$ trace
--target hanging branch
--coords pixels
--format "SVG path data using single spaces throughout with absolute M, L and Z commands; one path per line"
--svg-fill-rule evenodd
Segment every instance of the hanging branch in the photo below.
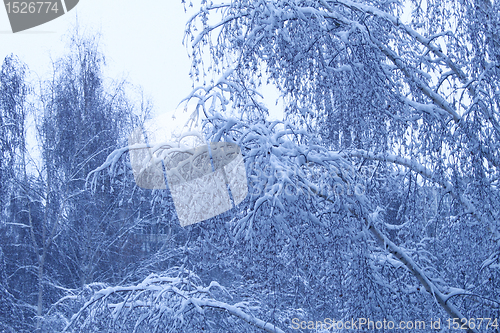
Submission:
M 183 316 L 194 310 L 202 316 L 206 316 L 206 310 L 220 310 L 238 318 L 264 331 L 271 333 L 285 333 L 273 324 L 264 321 L 251 314 L 251 308 L 247 302 L 241 302 L 232 305 L 215 299 L 212 294 L 214 287 L 227 294 L 227 292 L 223 287 L 213 280 L 208 287 L 201 287 L 199 279 L 194 273 L 185 270 L 182 275 L 188 274 L 188 277 L 180 277 L 177 269 L 171 269 L 167 275 L 160 275 L 152 274 L 140 283 L 132 286 L 117 286 L 105 288 L 97 291 L 71 319 L 65 328 L 64 333 L 74 327 L 80 329 L 91 328 L 98 322 L 103 320 L 120 327 L 133 325 L 135 333 L 139 327 L 146 327 L 151 331 L 159 330 L 166 326 L 181 329 L 186 324 Z

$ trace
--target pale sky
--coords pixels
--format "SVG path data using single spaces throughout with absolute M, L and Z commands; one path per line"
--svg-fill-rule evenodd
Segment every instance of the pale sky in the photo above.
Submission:
M 13 34 L 5 10 L 0 9 L 0 60 L 11 53 L 18 55 L 32 71 L 43 77 L 50 73 L 51 59 L 56 59 L 65 52 L 66 36 L 78 18 L 79 27 L 85 30 L 101 32 L 101 48 L 105 55 L 107 63 L 105 75 L 112 78 L 125 78 L 134 85 L 142 86 L 146 95 L 151 96 L 158 113 L 171 112 L 185 95 L 190 92 L 191 82 L 188 75 L 190 62 L 185 48 L 182 44 L 184 25 L 189 16 L 185 12 L 180 0 L 159 1 L 105 0 L 80 0 L 77 6 L 66 14 L 52 21 L 25 31 Z

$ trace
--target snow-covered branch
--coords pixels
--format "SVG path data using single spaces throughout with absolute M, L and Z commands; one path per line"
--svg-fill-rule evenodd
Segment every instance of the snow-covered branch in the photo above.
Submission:
M 92 296 L 71 319 L 64 331 L 70 331 L 74 329 L 96 329 L 103 321 L 122 328 L 129 327 L 135 332 L 139 329 L 156 330 L 167 327 L 186 331 L 197 324 L 201 323 L 208 314 L 205 310 L 221 310 L 250 324 L 264 331 L 271 333 L 284 333 L 281 329 L 270 323 L 255 317 L 251 312 L 257 308 L 246 302 L 240 302 L 232 305 L 214 298 L 213 293 L 215 288 L 227 295 L 227 290 L 213 280 L 207 287 L 200 286 L 200 280 L 194 273 L 173 268 L 164 275 L 153 274 L 149 276 L 139 284 L 130 286 L 118 286 L 108 287 L 95 292 Z M 186 320 L 187 315 L 195 315 L 192 319 Z

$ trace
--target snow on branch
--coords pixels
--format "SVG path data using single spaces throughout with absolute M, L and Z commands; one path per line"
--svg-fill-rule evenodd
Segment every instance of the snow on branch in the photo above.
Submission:
M 414 160 L 391 154 L 377 154 L 361 150 L 352 150 L 346 153 L 342 153 L 345 157 L 349 156 L 381 161 L 397 164 L 406 167 L 427 179 L 439 184 L 446 192 L 451 194 L 453 198 L 462 204 L 465 208 L 465 211 L 461 214 L 470 214 L 483 223 L 489 226 L 489 229 L 493 236 L 495 241 L 500 241 L 500 235 L 492 220 L 484 217 L 468 199 L 463 194 L 459 193 L 455 187 L 448 181 L 442 177 L 440 177 L 432 171 Z
M 446 295 L 440 291 L 436 285 L 428 278 L 423 269 L 419 267 L 409 255 L 401 248 L 396 245 L 390 240 L 369 221 L 367 217 L 363 217 L 370 231 L 374 236 L 378 243 L 396 257 L 401 262 L 402 262 L 424 287 L 428 293 L 431 293 L 438 303 L 451 317 L 459 320 L 465 316 L 448 300 L 455 294 L 453 292 L 448 295 Z M 467 327 L 466 332 L 471 333 L 477 332 L 475 330 Z
M 433 296 L 438 303 L 451 317 L 459 320 L 465 316 L 451 303 L 450 298 L 456 295 L 457 288 L 449 288 L 451 293 L 444 294 L 432 281 L 426 274 L 424 270 L 411 258 L 403 248 L 398 246 L 394 243 L 375 226 L 373 219 L 366 211 L 366 199 L 361 196 L 357 196 L 360 203 L 359 207 L 351 207 L 350 212 L 358 219 L 362 220 L 377 242 L 383 249 L 388 251 L 411 272 L 411 273 L 424 287 L 427 292 Z M 321 194 L 317 194 L 322 198 L 333 203 L 330 199 Z M 473 333 L 477 331 L 467 327 L 467 333 Z M 460 289 L 460 294 L 467 294 L 465 290 Z
M 337 3 L 340 3 L 350 8 L 377 16 L 391 22 L 395 26 L 400 28 L 435 54 L 441 59 L 443 59 L 445 62 L 460 79 L 465 82 L 467 78 L 465 74 L 449 57 L 444 54 L 440 48 L 431 43 L 433 39 L 440 35 L 447 35 L 452 33 L 449 31 L 441 34 L 435 35 L 431 38 L 426 38 L 407 25 L 403 24 L 398 18 L 386 12 L 380 10 L 372 6 L 348 0 L 336 0 Z M 325 3 L 327 1 L 321 1 Z
M 130 286 L 116 286 L 104 288 L 96 292 L 71 319 L 63 331 L 75 331 L 86 330 L 95 331 L 103 327 L 120 329 L 120 331 L 158 331 L 166 329 L 172 330 L 185 331 L 198 325 L 211 325 L 210 321 L 205 320 L 208 314 L 206 310 L 218 310 L 224 314 L 236 317 L 253 326 L 270 333 L 285 333 L 281 329 L 270 323 L 255 317 L 251 312 L 257 308 L 246 302 L 240 302 L 232 305 L 214 298 L 214 288 L 223 293 L 228 294 L 224 287 L 213 281 L 206 287 L 201 286 L 201 281 L 193 272 L 177 268 L 172 268 L 164 275 L 151 274 L 139 284 Z
M 352 186 L 355 172 L 352 164 L 339 154 L 312 143 L 312 137 L 303 130 L 295 127 L 287 122 L 276 121 L 270 122 L 263 121 L 249 122 L 217 114 L 206 120 L 207 128 L 212 131 L 209 135 L 212 141 L 228 141 L 239 145 L 246 163 L 249 186 L 249 199 L 246 203 L 248 209 L 240 209 L 246 215 L 234 222 L 233 230 L 237 238 L 244 233 L 246 239 L 251 238 L 255 219 L 259 210 L 267 204 L 272 207 L 272 212 L 285 211 L 287 207 L 297 200 L 308 200 L 319 192 L 334 195 L 335 185 L 345 188 Z

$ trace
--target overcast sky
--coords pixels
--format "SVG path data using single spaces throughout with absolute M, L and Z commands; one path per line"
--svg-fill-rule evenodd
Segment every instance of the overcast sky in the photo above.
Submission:
M 81 0 L 75 8 L 61 17 L 40 26 L 13 35 L 5 9 L 0 9 L 0 59 L 11 53 L 18 55 L 29 67 L 41 77 L 50 72 L 50 59 L 56 59 L 65 52 L 66 36 L 78 19 L 80 27 L 89 31 L 98 31 L 102 33 L 101 43 L 107 62 L 106 75 L 113 78 L 125 77 L 133 84 L 142 86 L 146 94 L 151 96 L 157 109 L 160 113 L 172 111 L 183 97 L 189 93 L 191 85 L 189 77 L 189 61 L 186 50 L 182 43 L 184 24 L 189 16 L 184 11 L 180 0 L 159 1 L 105 0 Z

